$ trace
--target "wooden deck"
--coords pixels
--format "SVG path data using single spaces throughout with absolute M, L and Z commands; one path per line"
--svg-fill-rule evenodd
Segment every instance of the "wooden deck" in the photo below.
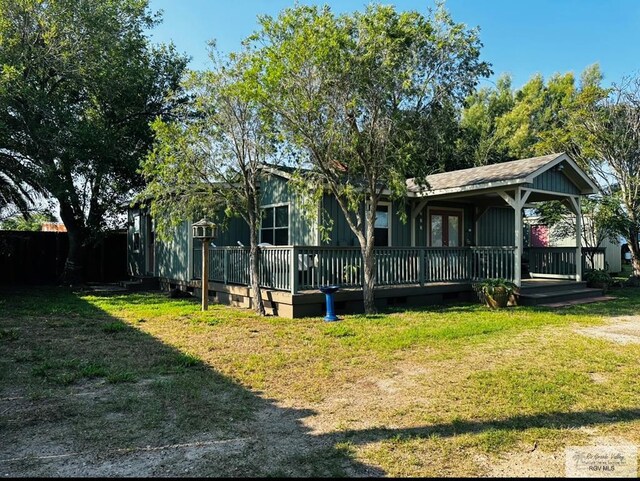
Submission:
M 487 278 L 503 278 L 515 281 L 515 246 L 488 246 L 447 248 L 437 247 L 392 247 L 375 249 L 376 265 L 375 298 L 379 308 L 428 305 L 477 299 L 471 287 L 474 282 Z M 340 290 L 334 295 L 337 313 L 362 313 L 362 261 L 359 247 L 347 247 L 273 246 L 260 249 L 260 280 L 265 304 L 272 314 L 292 318 L 323 315 L 325 307 L 325 297 L 318 289 L 324 285 L 340 285 Z M 532 276 L 543 276 L 522 280 L 521 302 L 531 305 L 570 298 L 588 297 L 583 283 L 575 283 L 575 248 L 552 248 L 547 250 L 536 249 Z M 249 252 L 247 247 L 216 247 L 210 249 L 209 274 L 209 289 L 211 301 L 247 308 L 251 308 L 251 294 L 249 286 Z M 194 250 L 193 269 L 195 279 L 182 283 L 165 279 L 162 284 L 166 287 L 182 286 L 200 295 L 201 254 Z M 557 291 L 562 291 L 562 296 L 555 295 Z
M 404 306 L 413 307 L 474 300 L 475 296 L 470 282 L 437 282 L 423 286 L 418 285 L 384 286 L 375 288 L 376 305 L 381 309 Z M 291 318 L 325 315 L 325 295 L 318 290 L 307 290 L 292 294 L 286 291 L 262 288 L 262 297 L 269 314 Z M 211 303 L 219 303 L 244 308 L 252 308 L 251 292 L 250 287 L 209 282 L 209 295 Z M 335 295 L 335 305 L 338 315 L 348 313 L 363 313 L 363 297 L 361 288 L 342 288 Z M 197 297 L 201 296 L 201 281 L 195 280 L 184 282 L 160 279 L 161 287 L 166 290 L 179 287 L 192 292 Z

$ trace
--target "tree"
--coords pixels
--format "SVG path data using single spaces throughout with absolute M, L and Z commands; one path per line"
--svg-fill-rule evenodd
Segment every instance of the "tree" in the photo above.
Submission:
M 175 226 L 187 219 L 207 215 L 220 221 L 219 211 L 224 211 L 227 218 L 239 216 L 248 224 L 250 235 L 250 278 L 254 310 L 263 316 L 265 312 L 259 282 L 259 236 L 261 219 L 259 181 L 262 167 L 273 151 L 269 127 L 255 99 L 246 77 L 251 76 L 251 71 L 241 56 L 234 55 L 225 61 L 213 55 L 215 69 L 199 73 L 193 71 L 183 85 L 191 96 L 191 101 L 175 111 L 176 117 L 171 121 L 155 120 L 153 127 L 157 139 L 153 150 L 142 166 L 147 185 L 140 198 L 148 202 L 161 238 L 167 238 Z
M 375 312 L 373 287 L 375 280 L 374 233 L 377 205 L 383 193 L 400 200 L 406 192 L 406 178 L 411 177 L 424 178 L 438 167 L 438 161 L 431 156 L 438 152 L 438 127 L 446 117 L 437 115 L 460 102 L 475 86 L 479 77 L 490 74 L 489 65 L 479 60 L 480 44 L 477 31 L 455 23 L 441 6 L 428 18 L 415 11 L 398 13 L 393 7 L 374 5 L 361 12 L 337 16 L 327 7 L 298 6 L 285 10 L 276 18 L 266 16 L 260 19 L 260 30 L 249 40 L 256 49 L 254 57 L 262 73 L 260 85 L 255 88 L 262 96 L 261 101 L 276 117 L 287 145 L 299 149 L 298 164 L 311 170 L 304 180 L 317 188 L 316 192 L 325 189 L 335 196 L 350 228 L 358 240 L 363 261 L 363 292 L 365 312 Z
M 29 208 L 34 196 L 34 192 L 33 188 L 26 184 L 23 179 L 29 179 L 29 173 L 25 167 L 5 157 L 0 154 L 0 211 L 3 215 L 0 218 L 4 217 L 4 212 L 9 209 L 28 216 Z M 10 216 L 14 214 L 12 211 Z
M 593 88 L 598 88 L 602 78 L 598 65 L 592 65 L 583 71 L 579 84 L 572 73 L 552 75 L 547 81 L 540 75 L 535 75 L 520 89 L 512 91 L 510 78 L 506 76 L 501 77 L 494 88 L 483 88 L 468 97 L 461 115 L 461 133 L 458 146 L 459 157 L 471 157 L 476 165 L 482 165 L 496 163 L 564 151 L 575 157 L 579 156 L 579 146 L 573 141 L 574 135 L 568 124 L 573 113 L 580 109 L 585 98 L 583 93 Z
M 0 146 L 0 157 L 3 161 L 20 167 L 17 180 L 36 183 L 59 203 L 60 216 L 69 233 L 69 250 L 63 278 L 70 283 L 81 281 L 84 250 L 90 236 L 101 229 L 107 216 L 115 211 L 142 181 L 136 171 L 152 140 L 152 133 L 148 123 L 157 116 L 169 113 L 171 106 L 164 101 L 166 93 L 177 87 L 187 59 L 176 54 L 172 47 L 152 47 L 145 31 L 158 23 L 159 18 L 148 13 L 146 0 L 113 0 L 97 2 L 90 0 L 0 0 Z
M 31 213 L 28 217 L 24 217 L 21 215 L 16 215 L 1 222 L 0 225 L 3 230 L 34 231 L 40 231 L 44 222 L 54 222 L 55 218 L 51 213 L 44 211 L 46 212 Z
M 631 77 L 609 89 L 604 89 L 594 84 L 582 93 L 580 100 L 580 108 L 573 113 L 567 125 L 573 135 L 573 142 L 577 147 L 578 153 L 576 157 L 598 180 L 605 196 L 617 203 L 616 215 L 618 231 L 626 240 L 632 255 L 633 276 L 640 276 L 640 247 L 639 243 L 640 225 L 640 77 Z
M 497 133 L 497 124 L 499 119 L 514 107 L 514 93 L 511 86 L 511 78 L 507 75 L 503 75 L 498 79 L 495 89 L 484 87 L 473 93 L 466 99 L 464 107 L 461 112 L 460 127 L 460 135 L 457 141 L 458 158 L 469 159 L 468 167 L 485 165 L 512 160 L 512 156 L 509 152 L 508 148 Z

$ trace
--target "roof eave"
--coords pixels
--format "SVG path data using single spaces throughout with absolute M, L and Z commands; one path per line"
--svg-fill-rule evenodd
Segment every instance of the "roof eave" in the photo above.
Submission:
M 542 173 L 554 167 L 561 162 L 566 161 L 579 178 L 584 182 L 587 188 L 580 188 L 580 195 L 586 195 L 595 194 L 600 192 L 600 188 L 567 153 L 561 153 L 552 161 L 542 166 L 529 175 L 527 178 L 527 183 L 533 183 L 533 179 Z
M 521 184 L 528 183 L 527 178 L 519 178 L 515 179 L 510 179 L 503 181 L 490 182 L 446 189 L 432 190 L 427 189 L 415 192 L 415 190 L 410 197 L 428 197 L 473 191 L 476 190 L 486 190 L 494 188 L 503 188 L 511 186 L 516 187 L 520 186 Z

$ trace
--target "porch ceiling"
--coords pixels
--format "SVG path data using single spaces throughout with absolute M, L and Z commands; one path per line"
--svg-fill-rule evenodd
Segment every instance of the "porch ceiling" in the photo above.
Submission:
M 452 193 L 437 195 L 432 195 L 415 200 L 417 204 L 419 200 L 424 201 L 428 204 L 431 201 L 440 201 L 447 200 L 464 203 L 468 203 L 480 207 L 489 207 L 510 206 L 499 193 L 504 192 L 508 193 L 511 197 L 515 197 L 515 190 L 513 186 L 505 188 L 499 188 L 487 189 L 479 191 Z M 565 201 L 571 194 L 549 192 L 531 191 L 527 200 L 527 204 L 554 200 Z

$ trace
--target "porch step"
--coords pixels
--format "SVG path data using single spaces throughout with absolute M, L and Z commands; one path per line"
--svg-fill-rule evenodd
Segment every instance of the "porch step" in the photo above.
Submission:
M 566 288 L 543 290 L 538 289 L 532 290 L 522 290 L 518 297 L 518 305 L 528 306 L 553 304 L 560 303 L 565 303 L 569 301 L 590 299 L 602 297 L 603 293 L 602 289 L 587 288 L 583 286 L 575 289 L 576 282 L 571 290 Z
M 571 280 L 545 280 L 541 279 L 532 280 L 523 280 L 521 290 L 523 294 L 535 293 L 552 292 L 566 291 L 586 288 L 587 283 L 585 281 L 579 282 Z
M 617 299 L 616 297 L 610 296 L 597 296 L 587 298 L 570 300 L 551 303 L 542 304 L 538 304 L 537 307 L 558 308 L 568 307 L 574 305 L 584 304 L 598 302 L 603 302 Z

